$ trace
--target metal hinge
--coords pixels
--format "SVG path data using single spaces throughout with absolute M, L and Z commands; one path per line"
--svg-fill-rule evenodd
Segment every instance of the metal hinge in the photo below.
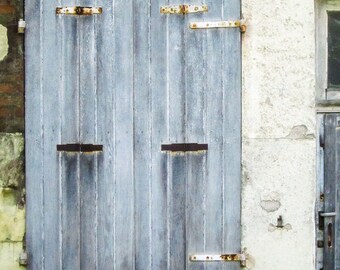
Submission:
M 208 6 L 206 5 L 197 6 L 199 5 L 173 5 L 171 6 L 163 6 L 160 8 L 160 12 L 163 14 L 185 14 L 203 12 L 207 12 L 208 10 Z
M 246 31 L 246 25 L 245 20 L 237 20 L 235 21 L 225 21 L 205 22 L 194 22 L 190 23 L 190 28 L 193 29 L 202 29 L 221 28 L 240 28 L 241 33 L 247 32 Z
M 212 255 L 194 255 L 190 256 L 190 261 L 195 262 L 240 262 L 241 266 L 246 266 L 246 254 L 242 252 L 243 253 L 237 254 L 238 253 L 232 254 Z
M 73 7 L 57 7 L 56 10 L 56 14 L 61 15 L 61 14 L 70 15 L 85 15 L 102 14 L 102 8 L 100 7 L 86 7 L 77 6 Z
M 18 33 L 24 33 L 25 31 L 26 26 L 26 22 L 22 19 L 19 19 L 18 24 Z

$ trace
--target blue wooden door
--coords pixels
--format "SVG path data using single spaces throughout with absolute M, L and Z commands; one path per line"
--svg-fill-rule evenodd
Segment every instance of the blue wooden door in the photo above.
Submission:
M 241 56 L 240 31 L 236 28 L 191 30 L 188 23 L 204 21 L 237 20 L 240 16 L 240 0 L 204 0 L 209 12 L 180 15 L 159 13 L 162 5 L 194 4 L 201 5 L 200 1 L 164 0 L 82 0 L 26 0 L 26 157 L 27 201 L 27 246 L 29 258 L 29 269 L 82 269 L 115 269 L 119 270 L 132 269 L 210 269 L 240 269 L 239 263 L 215 262 L 190 262 L 189 257 L 194 254 L 219 254 L 240 252 L 240 185 L 241 125 Z M 102 8 L 102 13 L 89 16 L 56 15 L 56 7 L 80 6 Z

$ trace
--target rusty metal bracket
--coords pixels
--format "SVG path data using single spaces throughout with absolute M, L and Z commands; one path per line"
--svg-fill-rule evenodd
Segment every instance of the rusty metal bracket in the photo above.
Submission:
M 244 253 L 239 253 L 241 254 L 234 253 L 236 254 L 232 254 L 212 255 L 194 255 L 190 256 L 190 261 L 195 262 L 240 262 L 241 266 L 246 266 L 246 254 Z
M 84 144 L 63 144 L 61 145 L 57 145 L 57 151 L 70 152 L 81 152 L 88 153 L 95 152 L 99 152 L 103 151 L 103 145 Z
M 86 7 L 77 6 L 73 7 L 57 7 L 56 10 L 56 14 L 61 15 L 61 14 L 70 15 L 83 15 L 87 16 L 97 14 L 102 14 L 102 8 L 100 7 Z
M 177 143 L 173 144 L 163 144 L 161 147 L 161 151 L 180 152 L 188 152 L 207 151 L 208 149 L 208 144 L 187 143 L 186 143 Z
M 189 25 L 191 29 L 203 29 L 222 28 L 240 28 L 241 33 L 247 32 L 246 31 L 246 25 L 245 20 L 238 20 L 234 21 L 225 21 L 205 22 L 193 22 Z
M 208 6 L 206 5 L 200 5 L 202 6 L 196 5 L 174 5 L 170 6 L 162 6 L 160 9 L 160 13 L 165 14 L 187 14 L 192 13 L 207 12 L 208 10 Z

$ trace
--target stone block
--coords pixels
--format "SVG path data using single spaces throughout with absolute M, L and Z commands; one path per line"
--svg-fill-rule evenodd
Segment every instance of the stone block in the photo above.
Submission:
M 16 134 L 0 133 L 0 188 L 10 188 L 19 189 L 23 188 L 24 184 L 24 140 L 23 135 L 18 133 Z
M 24 236 L 25 232 L 25 208 L 18 207 L 17 202 L 17 196 L 16 191 L 8 188 L 2 189 L 0 187 L 0 242 L 8 242 L 12 241 L 16 242 L 19 241 L 23 241 Z
M 24 267 L 19 265 L 18 259 L 20 254 L 22 251 L 22 243 L 18 242 L 19 243 L 0 243 L 0 269 L 3 270 L 22 270 L 27 269 Z

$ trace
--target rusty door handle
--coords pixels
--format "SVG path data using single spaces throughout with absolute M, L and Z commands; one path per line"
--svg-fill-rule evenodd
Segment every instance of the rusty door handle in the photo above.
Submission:
M 327 231 L 327 244 L 328 248 L 332 248 L 333 246 L 333 224 L 331 221 L 329 224 L 328 222 Z

